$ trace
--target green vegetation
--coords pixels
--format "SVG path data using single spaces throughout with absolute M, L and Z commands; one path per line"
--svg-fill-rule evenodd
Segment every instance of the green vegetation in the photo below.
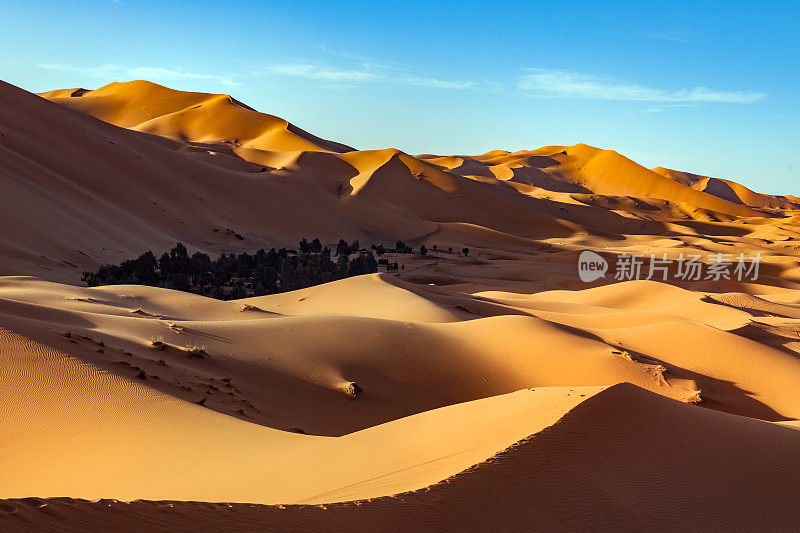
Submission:
M 413 252 L 413 248 L 409 246 L 408 246 L 402 241 L 398 240 L 396 244 L 395 249 L 397 253 L 408 254 L 414 253 Z
M 259 250 L 254 254 L 223 254 L 213 261 L 209 255 L 199 252 L 189 255 L 185 246 L 180 243 L 157 259 L 151 250 L 134 259 L 127 260 L 117 265 L 104 265 L 94 272 L 84 272 L 82 279 L 90 286 L 122 284 L 138 284 L 162 287 L 191 292 L 220 299 L 235 299 L 290 291 L 353 276 L 377 272 L 377 262 L 371 251 L 360 249 L 357 240 L 350 245 L 342 239 L 337 246 L 337 258 L 333 258 L 330 249 L 323 248 L 318 238 L 310 242 L 304 238 L 299 243 L 300 251 L 281 249 Z
M 84 272 L 82 278 L 89 286 L 124 284 L 135 284 L 155 286 L 190 292 L 219 299 L 229 300 L 291 291 L 353 276 L 377 272 L 379 264 L 389 271 L 398 271 L 406 267 L 386 258 L 386 254 L 414 254 L 413 248 L 398 239 L 393 250 L 373 243 L 369 249 L 361 248 L 357 240 L 349 243 L 343 239 L 339 240 L 334 254 L 316 238 L 310 241 L 304 237 L 299 243 L 299 251 L 284 248 L 267 250 L 261 249 L 254 253 L 222 254 L 216 259 L 198 251 L 190 256 L 182 242 L 158 257 L 150 250 L 137 258 L 124 261 L 118 265 L 106 265 L 93 272 Z M 417 252 L 425 257 L 432 251 L 422 244 Z M 444 250 L 433 244 L 432 249 L 434 253 Z M 466 257 L 469 252 L 467 247 L 460 250 Z M 448 246 L 446 253 L 453 254 L 453 248 Z

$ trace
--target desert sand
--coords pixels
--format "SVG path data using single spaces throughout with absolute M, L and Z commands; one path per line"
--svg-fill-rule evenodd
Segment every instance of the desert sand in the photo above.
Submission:
M 511 153 L 497 150 L 478 155 L 410 155 L 396 149 L 361 151 L 307 132 L 280 118 L 259 112 L 229 96 L 177 91 L 141 80 L 91 89 L 71 88 L 36 95 L 0 82 L 0 217 L 0 458 L 0 531 L 280 530 L 372 531 L 449 530 L 795 530 L 800 527 L 798 458 L 800 454 L 800 198 L 759 194 L 735 181 L 663 168 L 648 169 L 618 153 L 581 144 Z M 403 269 L 349 278 L 292 292 L 225 301 L 158 287 L 136 285 L 82 286 L 81 272 L 184 242 L 189 250 L 215 254 L 294 246 L 301 237 L 316 237 L 332 248 L 340 238 L 390 246 L 398 240 L 433 250 L 427 254 L 389 254 Z M 623 254 L 761 254 L 759 279 L 580 281 L 576 264 L 583 249 L 610 259 Z

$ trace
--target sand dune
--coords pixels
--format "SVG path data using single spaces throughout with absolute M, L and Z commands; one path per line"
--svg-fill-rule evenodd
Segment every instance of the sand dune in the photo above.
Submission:
M 557 291 L 528 296 L 493 292 L 470 296 L 434 288 L 419 288 L 383 274 L 354 278 L 291 293 L 225 302 L 158 288 L 129 286 L 85 289 L 22 278 L 7 278 L 0 286 L 0 306 L 7 321 L 36 321 L 38 328 L 27 336 L 133 379 L 142 371 L 148 384 L 165 392 L 195 402 L 205 398 L 206 407 L 276 428 L 326 435 L 340 435 L 429 409 L 532 387 L 553 386 L 603 386 L 626 381 L 679 400 L 694 401 L 698 391 L 705 406 L 770 420 L 800 419 L 800 407 L 790 386 L 800 378 L 800 360 L 793 348 L 780 345 L 791 332 L 789 323 L 756 330 L 759 336 L 770 335 L 776 342 L 754 341 L 748 326 L 758 320 L 758 311 L 655 282 L 639 281 L 568 293 Z M 355 402 L 345 401 L 341 388 L 353 381 L 366 391 Z M 228 395 L 215 383 L 228 378 L 237 381 L 238 395 Z M 202 359 L 188 358 L 186 348 L 202 345 L 208 356 Z M 149 346 L 156 339 L 170 347 L 162 352 Z M 709 357 L 708 346 L 720 346 L 719 356 Z M 683 331 L 682 341 L 668 341 L 676 331 Z M 66 331 L 92 340 L 76 339 L 64 337 Z M 570 346 L 569 358 L 564 356 L 561 346 Z M 347 297 L 350 307 L 335 304 Z M 314 330 L 313 337 L 296 333 Z M 298 403 L 298 393 L 309 400 Z
M 757 193 L 738 183 L 729 180 L 682 172 L 656 166 L 652 171 L 659 174 L 704 192 L 735 203 L 752 207 L 757 209 L 780 210 L 797 210 L 800 205 L 796 198 L 788 196 L 779 196 Z
M 423 488 L 466 469 L 547 426 L 604 387 L 626 381 L 687 403 L 769 420 L 799 419 L 800 406 L 791 386 L 800 379 L 798 352 L 750 339 L 736 330 L 755 321 L 752 303 L 722 296 L 711 298 L 656 282 L 634 282 L 569 293 L 561 291 L 527 296 L 495 292 L 472 296 L 402 283 L 388 276 L 365 276 L 285 294 L 225 302 L 158 288 L 131 286 L 80 288 L 24 278 L 4 278 L 0 287 L 3 368 L 6 439 L 0 471 L 7 482 L 1 496 L 190 500 L 265 503 L 323 503 L 380 497 Z M 763 300 L 772 313 L 797 314 L 797 307 Z M 332 306 L 342 293 L 355 296 L 350 309 Z M 363 391 L 351 400 L 346 385 L 356 382 Z M 205 354 L 192 359 L 186 348 L 202 346 Z M 371 307 L 367 295 L 394 304 Z M 789 324 L 774 324 L 776 340 Z M 151 346 L 153 339 L 166 344 L 164 351 Z
M 103 120 L 129 129 L 192 141 L 212 143 L 225 143 L 237 147 L 277 150 L 323 150 L 339 152 L 350 151 L 350 147 L 316 137 L 277 117 L 257 112 L 246 105 L 227 95 L 214 95 L 176 91 L 144 80 L 122 83 L 113 83 L 96 90 L 83 89 L 46 92 L 41 95 L 61 105 L 92 114 Z
M 618 153 L 582 144 L 476 155 L 410 155 L 395 148 L 362 151 L 319 137 L 225 95 L 183 92 L 136 80 L 91 90 L 72 88 L 34 95 L 0 81 L 0 210 L 5 230 L 0 236 L 0 464 L 0 530 L 388 530 L 797 530 L 800 401 L 800 199 L 760 194 L 733 181 L 638 164 Z M 303 236 L 335 248 L 340 238 L 393 248 L 398 239 L 414 247 L 414 254 L 386 253 L 400 268 L 279 294 L 224 301 L 158 287 L 131 285 L 80 287 L 81 272 L 185 242 L 190 252 L 229 253 L 295 246 Z M 612 264 L 624 254 L 668 256 L 760 254 L 758 279 L 619 281 L 612 274 L 589 284 L 577 278 L 578 255 L 591 249 Z
M 139 80 L 125 83 L 114 83 L 93 91 L 67 89 L 48 92 L 41 95 L 61 105 L 89 114 L 115 125 L 186 141 L 222 144 L 234 149 L 250 149 L 276 151 L 297 150 L 322 150 L 336 152 L 350 152 L 352 148 L 315 137 L 274 116 L 258 113 L 229 96 L 176 91 L 145 81 Z M 743 203 L 696 186 L 716 197 L 698 193 L 677 180 L 665 179 L 660 173 L 646 169 L 615 152 L 581 144 L 570 147 L 545 147 L 535 151 L 511 153 L 496 151 L 472 158 L 458 157 L 431 158 L 457 175 L 493 177 L 564 192 L 593 192 L 606 195 L 623 195 L 654 198 L 687 203 L 695 207 L 738 216 L 758 216 L 757 212 L 735 204 Z M 444 189 L 455 190 L 452 178 L 440 172 L 436 182 L 450 184 Z M 415 176 L 424 176 L 424 170 L 411 168 Z M 253 152 L 237 151 L 245 159 Z M 356 179 L 357 185 L 350 184 L 358 191 L 361 180 Z M 422 166 L 417 159 L 410 167 Z M 565 184 L 553 188 L 554 183 Z M 406 157 L 407 163 L 414 158 Z
M 496 151 L 472 158 L 434 158 L 430 160 L 463 175 L 485 176 L 533 186 L 556 192 L 593 193 L 610 196 L 632 196 L 642 198 L 651 198 L 689 204 L 695 207 L 735 216 L 759 216 L 756 211 L 735 204 L 728 199 L 698 193 L 677 180 L 672 180 L 645 168 L 611 150 L 603 150 L 583 144 L 578 144 L 570 147 L 560 146 L 543 147 L 537 150 L 511 153 Z
M 567 389 L 561 388 L 524 391 L 435 410 L 334 439 L 276 430 L 236 419 L 153 390 L 135 379 L 124 379 L 72 358 L 64 353 L 4 330 L 1 338 L 4 377 L 15 384 L 15 390 L 4 389 L 4 450 L 0 467 L 5 481 L 0 497 L 38 494 L 45 497 L 63 495 L 92 499 L 107 497 L 129 500 L 138 498 L 283 503 L 306 501 L 334 501 L 373 497 L 422 488 L 482 461 L 516 441 L 551 424 L 583 398 L 598 392 L 598 388 Z M 368 460 L 362 453 L 379 448 L 385 451 Z M 358 408 L 342 395 L 340 402 Z M 226 389 L 222 379 L 215 386 Z M 240 383 L 237 375 L 232 389 Z
M 29 499 L 4 501 L 1 518 L 9 529 L 31 526 L 78 530 L 86 523 L 119 530 L 132 529 L 148 522 L 160 527 L 263 528 L 274 530 L 312 529 L 405 531 L 426 528 L 473 531 L 520 529 L 542 531 L 591 527 L 615 529 L 681 531 L 691 527 L 718 530 L 743 527 L 754 530 L 790 530 L 800 519 L 795 504 L 800 480 L 791 463 L 800 450 L 800 435 L 795 430 L 764 422 L 687 406 L 625 384 L 612 387 L 587 398 L 555 424 L 428 489 L 357 502 L 312 506 L 250 506 L 239 504 L 203 504 L 187 502 L 133 502 Z

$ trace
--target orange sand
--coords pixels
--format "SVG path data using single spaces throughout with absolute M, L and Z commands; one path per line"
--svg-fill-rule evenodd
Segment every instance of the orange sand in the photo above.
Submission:
M 732 181 L 665 169 L 647 169 L 617 153 L 581 144 L 477 155 L 410 155 L 394 149 L 360 151 L 310 134 L 278 117 L 257 112 L 227 95 L 179 92 L 142 80 L 93 89 L 67 89 L 34 95 L 0 81 L 0 207 L 5 227 L 0 240 L 0 531 L 58 530 L 482 530 L 794 530 L 799 526 L 800 382 L 800 199 L 760 194 Z M 439 248 L 425 256 L 389 254 L 405 267 L 399 272 L 356 277 L 288 293 L 230 301 L 144 286 L 79 287 L 80 272 L 181 243 L 212 254 L 285 246 L 317 236 L 328 246 L 342 238 L 392 246 L 397 239 Z M 763 263 L 758 281 L 676 282 L 602 280 L 587 286 L 576 277 L 577 255 L 586 248 L 602 254 L 760 253 Z M 345 392 L 353 381 L 363 390 L 353 399 Z M 188 357 L 190 347 L 203 347 L 205 358 Z

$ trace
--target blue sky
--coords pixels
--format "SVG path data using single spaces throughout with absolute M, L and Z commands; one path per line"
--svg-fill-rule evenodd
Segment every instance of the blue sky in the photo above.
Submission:
M 112 81 L 148 79 L 177 89 L 227 93 L 261 111 L 278 115 L 313 133 L 363 149 L 396 147 L 412 153 L 476 154 L 495 149 L 518 150 L 553 144 L 585 143 L 618 151 L 649 167 L 658 165 L 739 181 L 761 192 L 800 195 L 800 3 L 796 2 L 628 2 L 374 2 L 236 2 L 103 0 L 88 2 L 0 2 L 0 78 L 31 91 L 70 87 L 96 88 Z

